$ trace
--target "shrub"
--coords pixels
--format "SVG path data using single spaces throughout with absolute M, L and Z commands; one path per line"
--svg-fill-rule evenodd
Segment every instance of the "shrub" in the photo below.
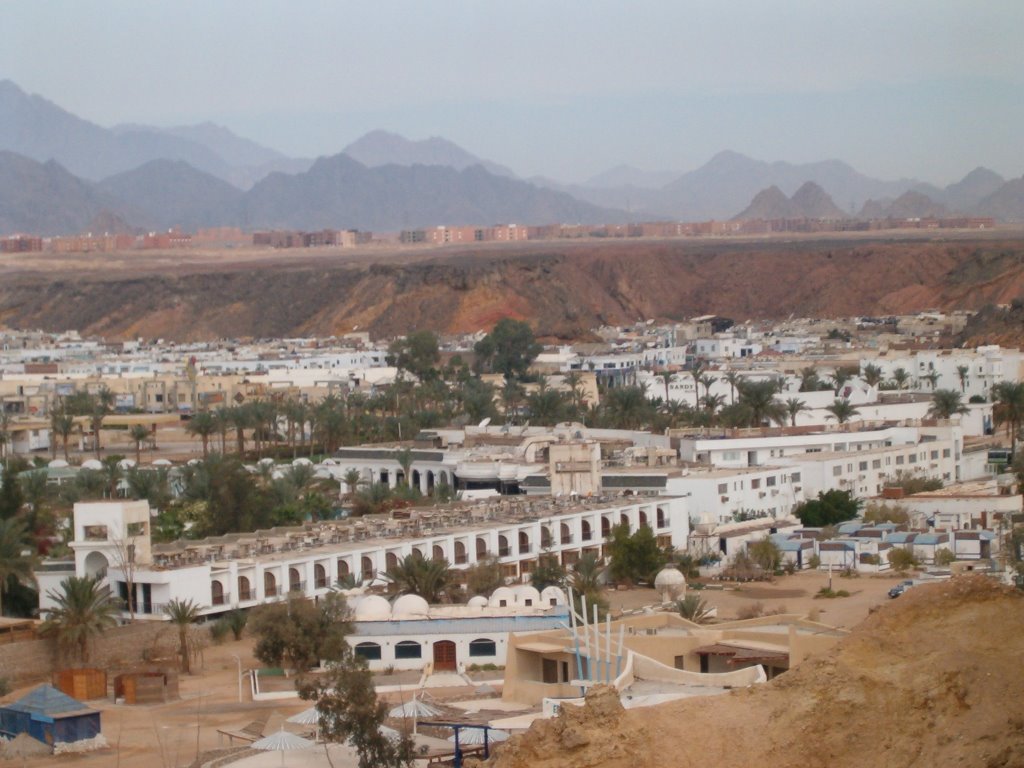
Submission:
M 744 606 L 737 612 L 738 619 L 743 620 L 757 618 L 765 615 L 765 608 L 762 602 L 756 602 L 752 604 Z
M 895 548 L 889 552 L 889 564 L 898 572 L 903 572 L 909 569 L 918 567 L 918 562 L 912 552 L 906 549 L 900 548 Z
M 829 599 L 845 597 L 849 597 L 850 593 L 845 590 L 833 590 L 827 587 L 822 587 L 814 597 L 815 599 L 824 598 Z
M 942 548 L 936 551 L 934 560 L 936 565 L 944 567 L 949 565 L 956 561 L 956 555 L 948 548 Z
M 820 567 L 821 563 L 820 557 L 816 554 L 812 554 L 808 560 L 808 565 L 810 569 L 817 569 Z
M 209 627 L 210 637 L 215 644 L 219 645 L 224 642 L 231 630 L 226 620 L 222 618 L 210 623 Z
M 682 617 L 697 624 L 706 623 L 710 618 L 711 607 L 699 596 L 692 594 L 688 594 L 677 602 L 677 610 Z

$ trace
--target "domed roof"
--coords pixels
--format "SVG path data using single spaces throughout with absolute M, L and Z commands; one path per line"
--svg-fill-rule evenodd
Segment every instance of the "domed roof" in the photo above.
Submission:
M 675 566 L 665 566 L 657 575 L 655 579 L 654 585 L 656 589 L 685 585 L 686 581 L 684 576 Z
M 501 601 L 505 601 L 505 607 L 510 607 L 516 603 L 515 594 L 512 589 L 505 587 L 498 587 L 492 594 L 489 600 L 489 605 L 496 608 L 501 607 Z
M 399 597 L 395 600 L 391 607 L 391 618 L 395 620 L 415 618 L 427 618 L 429 613 L 429 606 L 426 600 L 419 595 L 411 594 L 407 594 Z
M 364 597 L 355 605 L 354 612 L 354 619 L 357 621 L 388 621 L 391 617 L 391 607 L 386 599 L 378 595 L 369 595 Z
M 556 605 L 567 605 L 567 599 L 563 590 L 555 586 L 547 586 L 540 594 L 541 604 L 545 607 L 549 607 L 552 605 L 551 601 L 554 600 Z
M 513 588 L 517 605 L 524 606 L 529 605 L 535 607 L 540 606 L 540 593 L 535 587 L 528 585 L 518 585 Z
M 488 600 L 485 596 L 477 596 L 471 597 L 467 604 L 468 606 L 476 608 L 483 608 L 488 606 Z

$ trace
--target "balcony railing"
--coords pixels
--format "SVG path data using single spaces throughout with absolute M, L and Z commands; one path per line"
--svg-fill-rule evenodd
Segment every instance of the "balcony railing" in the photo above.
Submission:
M 231 601 L 230 594 L 228 593 L 224 593 L 219 595 L 212 595 L 212 605 L 217 606 L 226 605 L 230 605 Z
M 592 540 L 593 536 L 592 531 L 587 530 L 582 533 L 581 538 L 584 541 L 588 541 Z
M 520 554 L 525 554 L 531 552 L 531 547 L 529 543 L 524 544 L 520 544 L 519 549 Z
M 457 554 L 455 558 L 455 564 L 464 564 L 468 563 L 468 555 L 464 554 Z
M 561 544 L 564 545 L 572 544 L 575 538 L 571 535 L 566 535 L 561 537 Z
M 248 601 L 257 599 L 254 593 L 251 590 L 239 591 L 239 601 Z
M 499 552 L 498 550 L 499 557 L 507 557 L 511 555 L 511 548 L 506 546 L 507 547 L 499 547 Z
M 306 588 L 306 581 L 300 581 L 296 582 L 290 582 L 289 589 L 290 592 L 305 592 Z
M 278 591 L 276 585 L 272 586 L 267 586 L 264 591 L 266 597 L 277 597 Z

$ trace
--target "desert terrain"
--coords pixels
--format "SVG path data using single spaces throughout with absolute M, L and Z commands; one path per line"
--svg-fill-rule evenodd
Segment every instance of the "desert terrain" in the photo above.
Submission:
M 867 236 L 676 240 L 557 241 L 436 248 L 370 248 L 349 252 L 325 250 L 132 252 L 113 254 L 25 254 L 0 257 L 0 325 L 56 331 L 71 328 L 112 339 L 142 337 L 183 341 L 228 337 L 328 336 L 360 329 L 384 337 L 422 328 L 451 333 L 485 330 L 504 315 L 529 320 L 538 335 L 551 340 L 586 338 L 593 327 L 649 319 L 672 320 L 711 312 L 737 320 L 799 316 L 829 317 L 907 313 L 928 309 L 974 309 L 1024 296 L 1024 234 L 998 230 L 990 233 L 894 234 Z

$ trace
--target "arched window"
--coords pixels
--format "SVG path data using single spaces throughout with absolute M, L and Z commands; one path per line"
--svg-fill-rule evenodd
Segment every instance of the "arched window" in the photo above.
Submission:
M 581 523 L 581 535 L 583 541 L 589 541 L 593 538 L 591 523 L 584 519 Z
M 610 534 L 611 530 L 611 523 L 608 517 L 602 516 L 601 521 L 601 534 L 603 538 L 607 538 Z
M 361 559 L 361 571 L 363 580 L 366 581 L 373 579 L 374 575 L 374 567 L 371 558 L 367 556 L 363 556 Z
M 639 511 L 639 525 L 642 527 L 649 527 L 647 515 L 644 511 Z
M 264 573 L 264 592 L 266 597 L 273 597 L 277 595 L 276 578 L 272 572 L 266 571 Z
M 511 552 L 507 536 L 499 535 L 498 539 L 499 545 L 498 549 L 500 549 L 498 553 L 500 557 L 505 557 L 510 556 Z
M 469 657 L 494 657 L 496 654 L 496 644 L 493 640 L 481 638 L 471 641 L 469 648 Z
M 314 564 L 314 572 L 315 588 L 325 588 L 328 586 L 327 579 L 326 570 L 322 564 Z
M 297 568 L 291 567 L 289 570 L 289 591 L 293 592 L 302 591 L 304 587 L 299 570 Z
M 254 597 L 251 592 L 250 580 L 244 576 L 238 576 L 238 600 L 243 601 L 250 600 Z
M 405 640 L 397 643 L 395 647 L 395 659 L 418 659 L 422 658 L 422 648 L 419 642 L 410 640 Z
M 476 557 L 478 561 L 486 558 L 488 551 L 487 541 L 482 537 L 478 537 L 476 540 Z
M 411 554 L 413 558 L 421 560 L 424 559 L 423 555 L 423 551 L 418 547 L 412 547 Z
M 397 568 L 399 563 L 398 558 L 396 554 L 392 552 L 387 552 L 385 557 L 386 563 L 386 570 L 390 571 L 391 570 Z
M 571 530 L 568 524 L 563 522 L 560 526 L 560 542 L 562 545 L 571 544 L 573 540 Z
M 212 605 L 216 606 L 225 604 L 225 599 L 224 588 L 221 582 L 217 580 L 213 580 L 211 583 L 211 599 Z
M 435 561 L 440 561 L 445 559 L 444 551 L 441 545 L 434 545 L 432 549 L 432 559 Z
M 626 513 L 620 513 L 620 524 L 625 525 L 627 531 L 631 531 L 631 527 L 629 517 Z
M 518 535 L 518 541 L 519 551 L 521 554 L 530 552 L 530 542 L 528 533 L 525 531 L 520 531 Z
M 550 528 L 546 525 L 541 527 L 541 548 L 546 549 L 551 547 L 553 543 L 553 540 Z
M 344 581 L 350 572 L 349 564 L 346 560 L 340 559 L 337 563 L 337 579 L 340 581 Z
M 381 653 L 381 647 L 378 643 L 365 642 L 356 645 L 354 649 L 355 654 L 369 661 L 380 660 L 382 656 Z
M 455 541 L 455 564 L 466 564 L 468 561 L 468 557 L 465 543 L 461 541 Z
M 658 506 L 656 516 L 656 524 L 659 529 L 667 527 L 668 523 L 668 517 L 666 513 L 663 508 L 659 507 Z

